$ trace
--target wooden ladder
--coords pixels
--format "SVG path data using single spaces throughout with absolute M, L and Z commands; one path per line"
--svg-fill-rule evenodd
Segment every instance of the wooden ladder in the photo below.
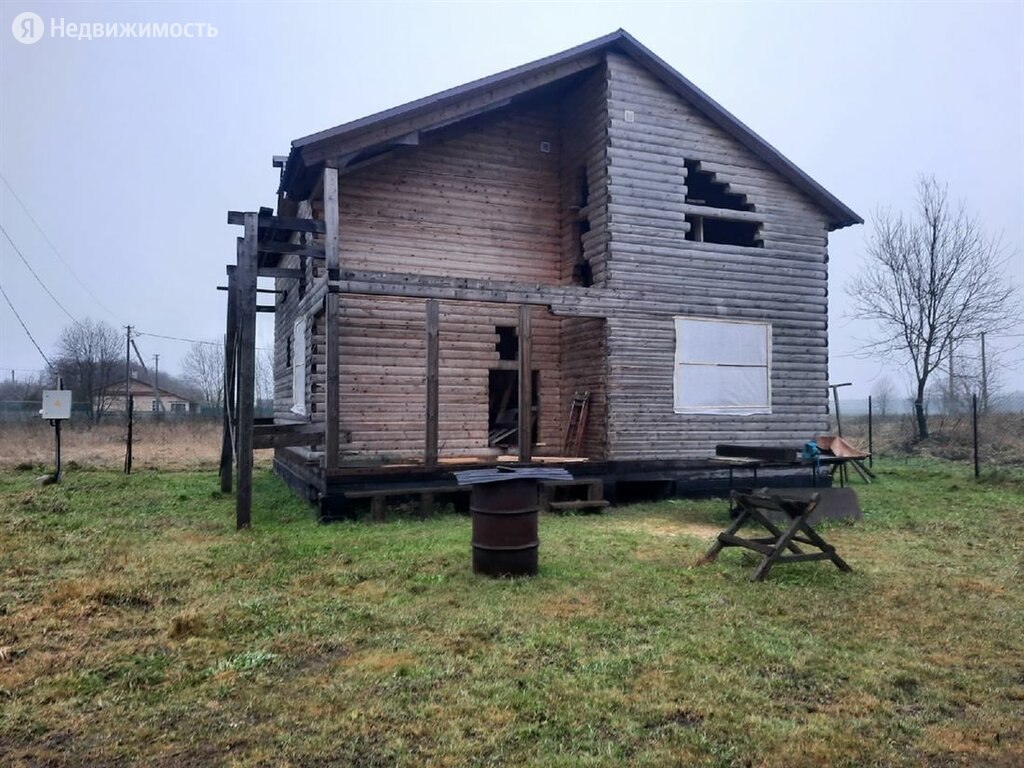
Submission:
M 579 456 L 586 430 L 589 410 L 590 391 L 574 392 L 570 410 L 562 450 L 562 456 Z

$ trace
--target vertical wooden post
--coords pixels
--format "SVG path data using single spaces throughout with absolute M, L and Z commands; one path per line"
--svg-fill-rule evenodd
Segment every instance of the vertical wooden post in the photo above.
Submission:
M 533 398 L 532 387 L 532 351 L 531 328 L 531 306 L 522 304 L 519 309 L 518 335 L 519 359 L 518 396 L 519 400 L 518 423 L 519 461 L 526 462 L 531 461 L 532 429 L 533 414 L 532 407 Z
M 234 446 L 232 417 L 236 408 L 234 396 L 235 392 L 235 363 L 237 319 L 236 281 L 233 267 L 229 266 L 227 271 L 228 281 L 225 338 L 224 347 L 223 416 L 223 431 L 220 464 L 220 488 L 222 493 L 230 493 L 232 488 L 232 473 L 234 458 Z M 241 245 L 236 249 L 236 254 L 241 251 Z
M 340 458 L 340 404 L 339 400 L 340 374 L 339 295 L 330 291 L 330 282 L 339 280 L 340 258 L 340 216 L 338 190 L 338 168 L 325 167 L 323 173 L 323 196 L 325 229 L 325 257 L 328 276 L 328 290 L 325 300 L 326 371 L 325 408 L 325 469 L 337 468 Z
M 438 462 L 439 408 L 439 300 L 429 298 L 426 302 L 426 357 L 425 464 L 433 467 Z
M 238 529 L 249 527 L 251 522 L 255 377 L 255 353 L 258 213 L 245 213 L 244 218 L 244 241 L 238 256 L 238 265 L 235 273 L 237 297 L 239 358 L 238 357 L 237 478 L 238 487 L 236 502 L 236 525 Z
M 126 329 L 125 405 L 126 423 L 126 449 L 124 467 L 125 474 L 130 474 L 132 467 L 133 415 L 131 389 L 131 367 L 130 363 L 131 345 L 131 334 L 132 328 L 129 324 Z

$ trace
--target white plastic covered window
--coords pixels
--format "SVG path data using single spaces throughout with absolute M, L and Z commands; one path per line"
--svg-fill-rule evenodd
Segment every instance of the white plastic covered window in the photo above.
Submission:
M 292 412 L 302 415 L 306 415 L 306 388 L 305 384 L 306 366 L 306 322 L 304 318 L 295 321 L 293 331 L 292 354 Z
M 676 338 L 674 382 L 674 412 L 680 414 L 715 414 L 748 415 L 771 413 L 771 325 L 767 323 L 684 317 L 675 317 Z

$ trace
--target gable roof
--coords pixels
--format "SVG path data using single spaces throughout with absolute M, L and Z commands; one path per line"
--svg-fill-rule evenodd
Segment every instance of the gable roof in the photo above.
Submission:
M 599 64 L 610 51 L 626 54 L 635 60 L 712 122 L 730 135 L 810 198 L 828 215 L 831 230 L 863 222 L 862 218 L 731 113 L 623 29 L 554 55 L 294 140 L 281 179 L 281 191 L 292 197 L 308 196 L 310 173 L 330 157 L 353 157 L 361 151 L 396 143 L 415 143 L 410 137 L 418 130 L 436 128 L 508 103 L 514 97 Z
M 146 396 L 152 394 L 155 396 L 156 391 L 160 392 L 162 396 L 167 396 L 187 402 L 191 402 L 191 398 L 185 396 L 160 387 L 155 387 L 150 383 L 133 376 L 130 380 L 131 382 L 131 394 Z M 107 386 L 106 397 L 111 398 L 116 398 L 124 395 L 124 386 L 126 379 L 122 378 Z

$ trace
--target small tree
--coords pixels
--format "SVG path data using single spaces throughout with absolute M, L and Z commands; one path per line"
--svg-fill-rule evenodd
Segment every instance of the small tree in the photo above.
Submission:
M 894 399 L 894 388 L 891 379 L 887 376 L 882 376 L 876 383 L 872 391 L 873 403 L 877 405 L 879 414 L 883 418 L 887 416 Z
M 223 347 L 215 342 L 203 343 L 198 342 L 192 344 L 182 363 L 183 375 L 184 379 L 200 393 L 205 405 L 218 406 L 222 403 L 224 383 L 224 354 Z
M 75 391 L 80 401 L 86 403 L 89 418 L 92 423 L 98 423 L 109 406 L 107 389 L 116 376 L 123 352 L 122 338 L 117 329 L 107 323 L 86 318 L 64 328 L 59 341 L 57 359 L 55 366 L 59 374 L 64 377 L 65 386 Z
M 930 378 L 966 340 L 977 337 L 982 331 L 995 332 L 1011 326 L 1019 316 L 1014 287 L 1006 275 L 1006 257 L 998 239 L 986 234 L 978 222 L 967 213 L 963 204 L 950 205 L 946 189 L 933 178 L 920 178 L 917 187 L 917 211 L 911 217 L 880 210 L 876 215 L 874 232 L 867 249 L 867 265 L 863 273 L 852 280 L 848 288 L 858 313 L 878 321 L 882 336 L 867 346 L 874 352 L 907 358 L 912 367 L 915 384 L 913 405 L 918 438 L 929 437 L 925 399 Z

